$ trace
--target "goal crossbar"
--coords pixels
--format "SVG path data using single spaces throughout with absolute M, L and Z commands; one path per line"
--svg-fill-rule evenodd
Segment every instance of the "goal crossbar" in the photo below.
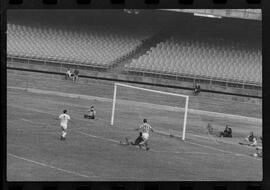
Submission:
M 186 99 L 185 106 L 184 120 L 183 127 L 182 140 L 185 140 L 186 127 L 187 119 L 188 104 L 189 100 L 189 96 L 180 94 L 155 90 L 139 87 L 129 85 L 120 83 L 114 83 L 113 103 L 112 108 L 111 122 L 111 126 L 113 126 L 114 122 L 114 120 L 115 106 L 116 102 L 117 86 L 120 86 L 130 88 L 146 91 L 151 92 L 162 94 L 175 96 L 182 97 Z
M 141 90 L 152 92 L 163 94 L 177 96 L 187 98 L 190 96 L 178 94 L 174 93 L 166 92 L 155 90 L 145 88 L 133 86 L 120 83 L 115 83 L 114 85 L 127 87 L 130 88 Z

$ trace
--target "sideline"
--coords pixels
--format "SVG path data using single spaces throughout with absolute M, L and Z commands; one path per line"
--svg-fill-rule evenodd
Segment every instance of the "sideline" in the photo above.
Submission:
M 66 173 L 78 176 L 85 178 L 97 177 L 99 177 L 95 175 L 89 176 L 87 176 L 87 175 L 72 171 L 56 167 L 51 165 L 36 161 L 22 157 L 15 155 L 16 154 L 7 153 L 7 155 L 21 160 L 28 161 L 26 162 L 34 163 L 34 164 L 46 167 L 60 171 Z
M 64 169 L 47 164 L 40 162 L 25 158 L 14 154 L 8 153 L 7 152 L 7 156 L 8 156 L 21 160 L 45 167 L 53 169 L 60 171 L 64 173 L 66 173 L 78 176 L 89 179 L 94 178 L 95 178 L 96 181 L 98 177 L 99 180 L 104 180 L 108 179 L 115 180 L 128 180 L 132 179 L 137 180 L 145 180 L 145 178 L 133 177 L 127 177 L 121 176 L 117 177 L 113 176 L 98 176 L 93 174 L 90 176 L 73 171 Z M 155 178 L 150 178 L 153 179 Z M 93 173 L 92 171 L 91 173 Z

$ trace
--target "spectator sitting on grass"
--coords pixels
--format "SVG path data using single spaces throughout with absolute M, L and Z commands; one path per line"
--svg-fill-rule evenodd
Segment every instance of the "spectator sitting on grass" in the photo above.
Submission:
M 208 122 L 207 129 L 208 133 L 211 134 L 213 133 L 213 128 L 211 124 L 209 123 Z
M 193 94 L 196 96 L 197 94 L 198 96 L 201 90 L 200 87 L 200 85 L 196 83 L 196 84 L 194 88 Z
M 262 146 L 258 146 L 257 148 L 256 146 L 256 153 L 253 154 L 254 157 L 261 157 L 261 159 L 263 155 Z
M 250 132 L 250 135 L 245 138 L 245 142 L 243 143 L 244 142 L 240 142 L 238 143 L 242 145 L 253 146 L 257 146 L 258 142 L 257 144 L 257 139 L 254 135 L 253 132 Z
M 224 131 L 220 133 L 219 137 L 232 137 L 232 129 L 228 126 L 230 125 L 226 125 L 226 126 Z
M 256 146 L 257 144 L 257 139 L 254 135 L 253 132 L 250 132 L 250 135 L 245 138 L 245 139 L 249 144 L 251 146 Z
M 79 75 L 79 70 L 77 69 L 75 69 L 74 72 L 73 82 L 76 83 L 74 82 L 78 81 Z

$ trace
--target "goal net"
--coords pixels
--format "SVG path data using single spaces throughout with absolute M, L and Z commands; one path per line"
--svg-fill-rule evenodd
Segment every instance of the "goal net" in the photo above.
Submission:
M 157 90 L 119 83 L 115 83 L 114 88 L 113 103 L 111 117 L 111 125 L 128 129 L 138 128 L 144 118 L 148 120 L 149 124 L 153 127 L 156 132 L 174 136 L 178 136 L 185 140 L 186 129 L 187 125 L 187 119 L 189 96 L 185 95 Z

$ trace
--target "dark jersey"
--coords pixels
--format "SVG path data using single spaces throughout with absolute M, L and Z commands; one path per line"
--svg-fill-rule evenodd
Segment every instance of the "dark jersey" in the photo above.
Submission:
M 143 139 L 142 136 L 140 136 L 135 140 L 134 145 L 139 145 L 142 141 L 143 143 Z
M 79 70 L 75 69 L 77 70 L 74 70 L 74 74 L 77 75 L 79 74 Z

